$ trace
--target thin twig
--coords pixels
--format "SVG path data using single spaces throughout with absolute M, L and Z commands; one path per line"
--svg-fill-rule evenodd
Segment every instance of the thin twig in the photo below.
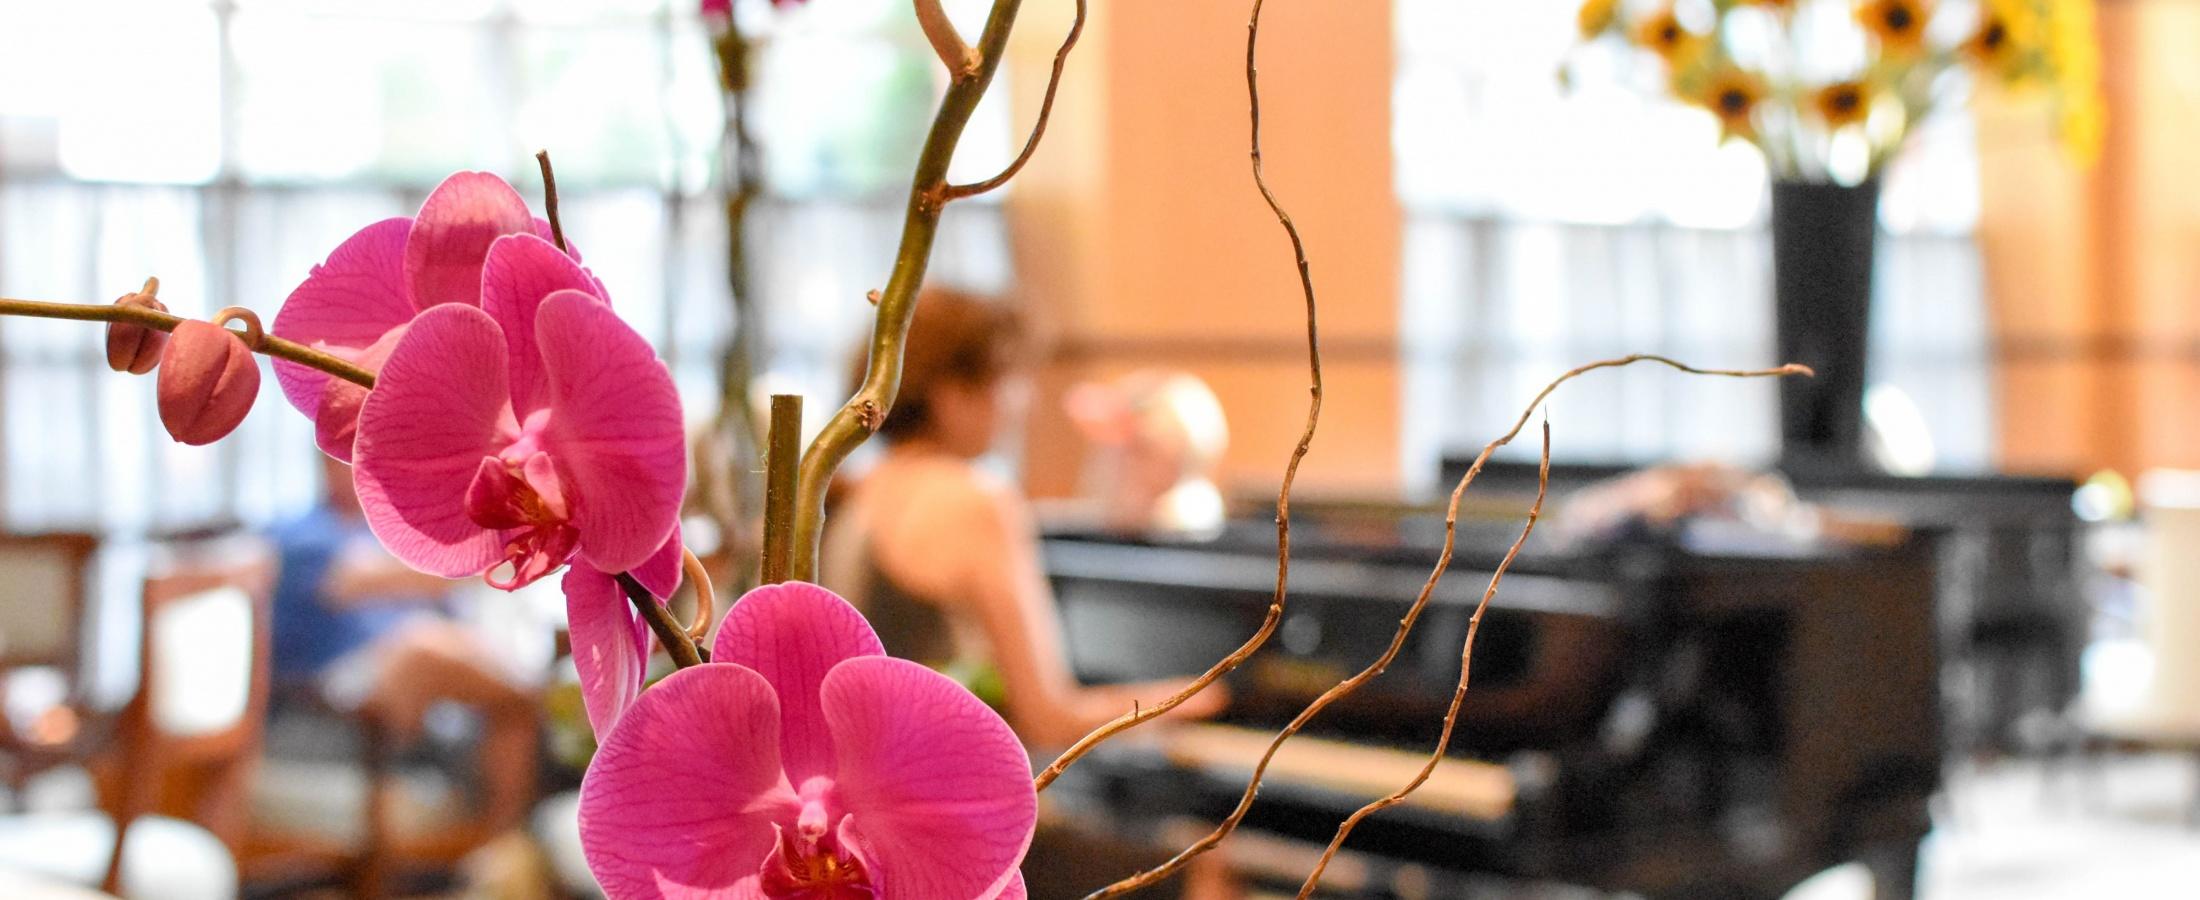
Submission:
M 869 437 L 892 406 L 899 390 L 906 340 L 942 213 L 948 201 L 946 171 L 972 113 L 994 78 L 1022 0 L 995 0 L 975 55 L 979 63 L 969 77 L 955 79 L 946 91 L 918 159 L 897 255 L 889 279 L 879 298 L 864 379 L 857 391 L 826 423 L 803 456 L 799 470 L 791 579 L 815 582 L 826 490 L 840 463 Z
M 1358 823 L 1379 810 L 1398 804 L 1427 781 L 1446 754 L 1469 684 L 1473 651 L 1481 622 L 1503 579 L 1538 523 L 1547 494 L 1551 460 L 1550 428 L 1547 413 L 1542 425 L 1542 444 L 1536 495 L 1522 530 L 1494 570 L 1471 618 L 1463 644 L 1458 682 L 1446 712 L 1440 734 L 1427 762 L 1405 786 L 1385 797 L 1362 806 L 1341 823 L 1334 836 L 1304 882 L 1297 898 L 1304 900 L 1318 887 L 1322 875 Z M 1423 593 L 1432 592 L 1448 565 L 1453 551 L 1458 505 L 1466 484 L 1462 481 L 1447 510 L 1445 546 L 1436 569 L 1432 574 Z
M 1316 295 L 1302 237 L 1291 217 L 1280 204 L 1265 180 L 1261 147 L 1261 118 L 1256 61 L 1259 21 L 1264 0 L 1255 0 L 1249 23 L 1245 70 L 1250 112 L 1251 171 L 1257 188 L 1290 239 L 1304 297 L 1310 380 L 1310 400 L 1305 425 L 1286 465 L 1277 500 L 1277 576 L 1272 602 L 1260 627 L 1248 640 L 1176 694 L 1151 707 L 1118 718 L 1093 731 L 1062 754 L 1035 778 L 1035 787 L 1042 791 L 1073 763 L 1113 736 L 1168 712 L 1243 663 L 1270 638 L 1281 619 L 1287 597 L 1290 556 L 1290 498 L 1296 476 L 1317 429 L 1323 398 L 1323 386 Z
M 1791 364 L 1767 370 L 1702 369 L 1656 355 L 1637 354 L 1580 366 L 1558 377 L 1539 392 L 1506 434 L 1488 444 L 1456 486 L 1447 512 L 1445 542 L 1436 567 L 1401 623 L 1390 644 L 1375 663 L 1318 696 L 1279 732 L 1255 767 L 1237 806 L 1213 831 L 1160 866 L 1122 880 L 1088 896 L 1087 900 L 1116 896 L 1149 885 L 1171 875 L 1195 857 L 1213 848 L 1238 826 L 1253 804 L 1268 766 L 1283 744 L 1322 710 L 1377 675 L 1395 658 L 1451 561 L 1455 544 L 1457 511 L 1462 495 L 1495 451 L 1515 439 L 1533 413 L 1561 384 L 1589 371 L 1641 362 L 1657 362 L 1689 373 L 1734 377 L 1760 377 L 1811 373 L 1807 367 Z M 1540 513 L 1540 500 L 1529 521 Z M 1509 552 L 1504 565 L 1508 567 L 1513 554 Z
M 693 618 L 683 632 L 699 645 L 704 641 L 715 619 L 716 594 L 707 569 L 693 551 L 682 546 L 682 568 L 696 598 Z
M 165 331 L 173 331 L 185 318 L 135 305 L 113 304 L 79 304 L 0 298 L 0 315 L 85 321 L 125 322 Z M 294 362 L 371 389 L 376 381 L 374 373 L 338 357 L 267 334 L 253 350 L 268 356 Z
M 545 216 L 551 227 L 553 242 L 560 252 L 568 252 L 568 247 L 562 227 L 559 211 L 559 201 L 554 173 L 548 152 L 545 148 L 535 154 L 543 183 L 545 195 Z
M 946 199 L 953 200 L 979 195 L 998 188 L 1014 177 L 1032 158 L 1044 134 L 1065 70 L 1067 59 L 1082 33 L 1087 17 L 1087 0 L 1076 0 L 1076 9 L 1072 26 L 1055 56 L 1049 81 L 1032 131 L 1019 155 L 997 175 L 980 182 L 952 185 L 946 189 Z
M 615 578 L 629 600 L 655 634 L 678 668 L 687 668 L 704 662 L 698 645 L 672 616 L 669 610 L 629 573 L 620 573 Z

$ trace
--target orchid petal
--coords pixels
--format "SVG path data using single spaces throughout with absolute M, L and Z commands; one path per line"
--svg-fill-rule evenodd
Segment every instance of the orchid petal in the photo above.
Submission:
M 858 611 L 837 595 L 812 583 L 790 582 L 754 588 L 735 603 L 722 624 L 713 649 L 712 660 L 745 666 L 762 674 L 776 689 L 781 717 L 781 753 L 791 780 L 798 784 L 812 776 L 832 773 L 834 763 L 833 733 L 827 726 L 819 695 L 820 685 L 837 664 L 854 658 L 883 656 L 885 652 L 876 634 Z
M 583 565 L 570 567 L 563 580 L 573 658 L 588 719 L 600 744 L 641 692 L 649 647 L 647 628 L 634 612 L 613 576 Z
M 529 233 L 499 237 L 490 245 L 481 272 L 481 306 L 503 328 L 510 357 L 512 393 L 516 415 L 521 419 L 546 403 L 542 371 L 543 363 L 534 335 L 538 307 L 545 298 L 560 290 L 576 290 L 600 296 L 601 284 L 569 256 L 558 251 L 554 245 Z
M 342 462 L 351 463 L 357 428 L 357 418 L 368 393 L 368 389 L 342 378 L 327 377 L 322 388 L 320 401 L 314 414 L 317 446 L 326 453 Z M 379 371 L 409 326 L 401 324 L 355 355 L 352 362 L 371 371 Z
M 995 900 L 1027 900 L 1028 893 L 1024 878 L 1019 869 L 1012 877 Z
M 357 489 L 370 527 L 382 544 L 401 560 L 419 570 L 448 577 L 477 574 L 504 557 L 499 535 L 469 520 L 463 500 L 483 457 L 497 453 L 501 426 L 508 422 L 505 350 L 502 335 L 487 314 L 468 306 L 441 306 L 419 315 L 396 345 L 361 410 L 354 456 Z
M 445 179 L 427 198 L 413 223 L 405 243 L 402 269 L 415 309 L 424 310 L 443 303 L 479 304 L 483 263 L 492 242 L 501 236 L 531 231 L 534 221 L 520 195 L 499 177 L 484 172 L 458 172 Z
M 771 687 L 757 672 L 735 665 L 710 664 L 679 670 L 643 693 L 603 741 L 583 780 L 579 805 L 579 828 L 584 857 L 610 897 L 760 898 L 758 863 L 773 850 L 773 821 L 790 818 L 800 804 L 778 766 L 778 709 Z
M 658 598 L 669 598 L 681 584 L 685 551 L 680 529 L 677 525 L 664 543 L 651 557 L 629 572 L 636 581 Z
M 917 663 L 890 657 L 864 657 L 844 661 L 832 669 L 821 686 L 820 699 L 836 748 L 835 791 L 881 876 L 899 896 L 991 898 L 1005 891 L 1014 879 L 1036 824 L 1036 800 L 1027 752 L 1001 717 L 954 681 Z
M 404 217 L 386 219 L 363 228 L 335 248 L 284 301 L 269 330 L 273 335 L 348 359 L 411 319 L 415 312 L 403 274 L 406 237 L 413 220 Z M 317 418 L 324 384 L 333 379 L 325 372 L 278 358 L 272 363 L 285 397 L 298 411 Z
M 552 411 L 544 441 L 572 479 L 566 488 L 573 498 L 572 523 L 581 532 L 580 555 L 602 571 L 617 572 L 633 569 L 658 551 L 676 524 L 686 485 L 686 451 L 683 415 L 670 373 L 646 341 L 594 295 L 575 290 L 561 290 L 541 302 L 534 333 L 545 364 Z

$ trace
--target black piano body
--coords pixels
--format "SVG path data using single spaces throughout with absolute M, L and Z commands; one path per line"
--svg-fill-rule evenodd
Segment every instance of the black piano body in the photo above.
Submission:
M 1923 531 L 1897 546 L 1868 548 L 1678 540 L 1578 549 L 1534 539 L 1506 577 L 1481 629 L 1452 756 L 1504 765 L 1518 788 L 1510 809 L 1495 817 L 1459 816 L 1400 806 L 1362 822 L 1346 847 L 1373 859 L 1665 897 L 1775 898 L 1814 873 L 1851 860 L 1871 864 L 1883 897 L 1908 897 L 1941 761 L 1933 602 L 1933 537 Z M 1090 535 L 1052 535 L 1045 553 L 1079 675 L 1092 682 L 1197 673 L 1254 632 L 1271 600 L 1275 569 L 1273 525 L 1245 521 L 1211 542 L 1153 543 Z M 1425 515 L 1300 517 L 1295 521 L 1291 592 L 1282 625 L 1268 647 L 1230 676 L 1228 724 L 1273 731 L 1321 691 L 1378 657 L 1437 558 L 1442 522 Z M 1405 649 L 1387 672 L 1313 721 L 1305 736 L 1427 754 L 1457 679 L 1460 650 L 1474 605 L 1519 523 L 1495 519 L 1461 523 L 1458 555 Z M 1242 773 L 1178 765 L 1132 742 L 1088 759 L 1078 789 L 1098 793 L 1117 816 L 1225 815 L 1243 787 Z M 1244 827 L 1320 846 L 1366 797 L 1289 779 L 1268 781 Z

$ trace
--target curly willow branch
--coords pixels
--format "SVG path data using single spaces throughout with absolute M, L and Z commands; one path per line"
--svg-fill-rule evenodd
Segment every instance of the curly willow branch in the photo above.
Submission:
M 1539 406 L 1562 384 L 1589 371 L 1651 361 L 1693 374 L 1733 377 L 1758 377 L 1813 374 L 1809 368 L 1794 364 L 1763 370 L 1703 369 L 1657 355 L 1637 354 L 1583 365 L 1561 375 L 1538 392 L 1508 432 L 1486 445 L 1454 490 L 1447 510 L 1445 540 L 1437 563 L 1382 655 L 1366 668 L 1318 696 L 1280 731 L 1256 765 L 1237 806 L 1213 831 L 1159 867 L 1127 878 L 1088 896 L 1088 900 L 1116 896 L 1151 884 L 1176 872 L 1195 857 L 1213 848 L 1233 831 L 1252 807 L 1269 764 L 1285 742 L 1320 712 L 1381 673 L 1395 659 L 1448 568 L 1455 550 L 1457 511 L 1464 493 L 1495 451 L 1515 439 Z M 1470 626 L 1466 653 L 1471 653 L 1472 641 L 1483 612 L 1539 516 L 1548 468 L 1548 426 L 1537 502 L 1529 514 L 1527 526 L 1495 572 Z M 1353 815 L 1312 877 L 1317 880 L 1327 860 L 1358 820 L 1378 809 L 1401 800 L 1428 777 L 1426 772 L 1405 790 Z M 1446 741 L 1431 758 L 1440 759 L 1465 689 L 1463 679 L 1446 720 Z
M 1000 187 L 1016 175 L 1032 158 L 1045 132 L 1064 73 L 1068 57 L 1082 34 L 1087 18 L 1087 0 L 1076 0 L 1076 8 L 1072 25 L 1055 55 L 1049 81 L 1032 131 L 1019 155 L 998 174 L 981 182 L 951 185 L 946 189 L 945 198 L 952 200 L 979 195 Z
M 1547 494 L 1551 461 L 1550 429 L 1547 417 L 1541 427 L 1542 442 L 1536 495 L 1521 532 L 1496 566 L 1469 622 L 1462 650 L 1459 679 L 1445 715 L 1440 735 L 1426 763 L 1407 784 L 1394 793 L 1358 808 L 1343 822 L 1302 885 L 1297 897 L 1304 900 L 1316 890 L 1324 872 L 1356 825 L 1375 812 L 1401 802 L 1430 778 L 1446 753 L 1469 683 L 1473 650 L 1484 615 L 1501 582 L 1538 523 Z M 1424 589 L 1423 599 L 1432 591 L 1451 560 L 1459 504 L 1467 482 L 1464 478 L 1452 495 L 1447 511 L 1445 545 L 1434 573 Z
M 826 491 L 837 467 L 881 425 L 898 395 L 907 336 L 944 207 L 953 199 L 946 171 L 970 117 L 990 85 L 1002 58 L 1022 0 L 995 0 L 974 52 L 975 64 L 967 75 L 957 74 L 945 93 L 918 158 L 897 254 L 885 288 L 880 292 L 864 378 L 856 392 L 825 424 L 800 461 L 789 577 L 796 580 L 816 581 Z
M 1249 23 L 1245 71 L 1249 98 L 1252 175 L 1261 195 L 1288 236 L 1293 252 L 1305 304 L 1310 382 L 1310 399 L 1304 428 L 1286 464 L 1277 499 L 1277 575 L 1272 602 L 1259 629 L 1240 646 L 1178 692 L 1151 707 L 1139 707 L 1091 732 L 1069 748 L 1035 778 L 1035 789 L 1044 790 L 1071 765 L 1111 737 L 1171 711 L 1250 658 L 1271 637 L 1281 619 L 1287 598 L 1290 560 L 1290 497 L 1300 465 L 1309 451 L 1318 426 L 1323 398 L 1323 380 L 1319 339 L 1316 293 L 1302 235 L 1265 180 L 1261 143 L 1261 113 L 1256 62 L 1259 23 L 1263 0 L 1255 0 Z

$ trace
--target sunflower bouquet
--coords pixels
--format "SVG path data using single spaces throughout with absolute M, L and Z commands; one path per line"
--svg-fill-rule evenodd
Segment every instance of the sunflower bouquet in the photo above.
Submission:
M 2053 111 L 2060 137 L 2076 158 L 2089 161 L 2098 151 L 2105 123 L 2098 88 L 2100 62 L 2091 0 L 1661 0 L 1655 3 L 1585 0 L 1577 12 L 1583 47 L 1616 48 L 1628 65 L 1653 68 L 1664 91 L 1716 118 L 1723 139 L 1744 139 L 1762 150 L 1775 179 L 1857 183 L 1876 175 L 1922 121 L 1968 86 L 2041 95 Z

